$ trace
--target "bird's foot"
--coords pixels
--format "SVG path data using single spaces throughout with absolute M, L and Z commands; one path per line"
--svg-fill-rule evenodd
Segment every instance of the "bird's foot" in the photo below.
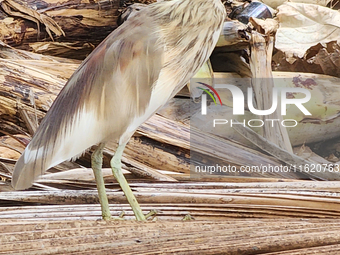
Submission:
M 112 216 L 108 219 L 103 219 L 106 221 L 124 221 L 127 219 L 118 217 L 112 217 Z
M 120 221 L 127 220 L 123 217 L 125 216 L 125 211 L 123 210 L 119 215 L 118 217 L 113 217 L 110 215 L 108 215 L 102 216 L 102 219 L 106 221 Z
M 124 219 L 125 213 L 124 209 L 119 215 L 119 218 Z
M 184 216 L 182 220 L 183 221 L 189 221 L 194 220 L 196 219 L 189 214 L 188 214 Z
M 157 211 L 155 210 L 151 210 L 150 212 L 145 215 L 145 219 L 148 220 L 154 220 L 157 215 Z
M 119 216 L 117 217 L 113 217 L 109 215 L 110 216 L 102 216 L 102 219 L 106 221 L 113 221 L 120 220 L 118 221 L 124 220 L 128 220 L 124 218 L 124 217 L 126 213 L 124 210 L 119 214 Z M 150 212 L 145 215 L 144 216 L 146 220 L 155 220 L 155 219 L 157 215 L 157 211 L 155 210 L 151 210 Z

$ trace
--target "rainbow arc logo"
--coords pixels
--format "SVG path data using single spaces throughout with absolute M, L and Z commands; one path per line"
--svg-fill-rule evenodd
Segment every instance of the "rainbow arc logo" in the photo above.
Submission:
M 213 91 L 213 92 L 217 97 L 222 107 L 222 102 L 220 97 L 216 90 L 211 86 L 207 84 L 200 82 L 196 82 L 206 87 L 212 91 Z M 212 99 L 214 102 L 216 106 L 217 104 L 216 100 L 215 98 L 209 90 L 199 87 L 197 87 L 197 88 L 202 90 L 208 94 Z

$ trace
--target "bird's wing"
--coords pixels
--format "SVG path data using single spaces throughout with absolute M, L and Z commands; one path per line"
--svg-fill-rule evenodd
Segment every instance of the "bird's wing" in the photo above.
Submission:
M 32 140 L 16 164 L 13 174 L 12 185 L 15 189 L 25 189 L 30 187 L 36 178 L 50 168 L 64 161 L 75 157 L 82 153 L 91 146 L 110 138 L 119 138 L 124 132 L 133 118 L 143 114 L 149 102 L 152 90 L 159 76 L 163 63 L 164 47 L 161 40 L 158 27 L 148 15 L 148 13 L 144 11 L 131 18 L 107 37 L 91 54 L 82 64 L 70 79 L 58 96 L 39 127 Z

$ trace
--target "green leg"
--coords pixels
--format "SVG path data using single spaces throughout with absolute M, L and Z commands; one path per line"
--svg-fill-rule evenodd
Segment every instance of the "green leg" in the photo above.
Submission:
M 91 159 L 92 168 L 94 173 L 95 178 L 98 191 L 99 200 L 101 205 L 102 214 L 103 220 L 107 220 L 111 219 L 111 215 L 109 207 L 107 195 L 106 194 L 104 181 L 102 173 L 102 163 L 103 157 L 102 152 L 103 154 L 104 143 L 101 143 L 93 153 Z
M 136 199 L 121 170 L 121 160 L 124 149 L 126 144 L 120 144 L 117 149 L 114 156 L 111 160 L 111 162 L 110 162 L 114 177 L 115 177 L 123 191 L 134 213 L 137 220 L 138 221 L 145 221 L 145 216 L 144 216 L 140 207 Z

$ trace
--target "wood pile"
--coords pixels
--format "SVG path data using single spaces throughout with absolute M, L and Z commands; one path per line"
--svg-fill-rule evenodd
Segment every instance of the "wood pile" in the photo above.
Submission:
M 211 75 L 220 80 L 243 78 L 244 84 L 239 86 L 243 91 L 253 85 L 258 107 L 269 108 L 268 99 L 274 86 L 306 87 L 311 91 L 313 100 L 306 108 L 311 109 L 313 118 L 305 118 L 296 111 L 289 111 L 287 118 L 295 118 L 300 123 L 296 129 L 277 127 L 278 132 L 274 133 L 267 129 L 238 127 L 221 131 L 220 135 L 209 131 L 202 122 L 191 123 L 190 118 L 199 116 L 201 107 L 189 98 L 194 92 L 192 88 L 185 88 L 161 110 L 140 127 L 125 149 L 123 156 L 123 171 L 144 212 L 157 211 L 146 224 L 132 221 L 133 213 L 109 168 L 109 162 L 117 146 L 113 140 L 104 149 L 104 174 L 112 215 L 129 221 L 98 221 L 101 215 L 93 173 L 90 167 L 90 156 L 93 148 L 74 162 L 65 162 L 49 170 L 27 191 L 13 191 L 10 185 L 12 168 L 58 93 L 81 62 L 117 25 L 117 21 L 124 10 L 133 11 L 132 3 L 147 4 L 154 1 L 130 1 L 94 0 L 56 1 L 2 0 L 0 6 L 0 254 L 116 254 L 199 253 L 210 254 L 338 254 L 340 247 L 339 225 L 334 219 L 340 216 L 340 173 L 331 170 L 332 164 L 340 164 L 339 111 L 340 79 L 339 44 L 332 38 L 316 38 L 317 42 L 302 43 L 294 49 L 294 28 L 309 27 L 302 22 L 309 17 L 319 29 L 330 29 L 333 20 L 323 20 L 317 13 L 333 13 L 337 7 L 330 1 L 322 1 L 326 7 L 310 3 L 265 3 L 279 10 L 276 18 L 264 21 L 254 18 L 247 26 L 234 20 L 227 24 L 211 59 L 212 66 L 207 66 L 208 72 L 201 73 L 201 77 L 211 81 Z M 233 166 L 239 171 L 223 175 L 207 174 L 192 174 L 192 155 L 204 161 Z M 286 166 L 312 164 L 323 166 L 323 171 L 240 172 L 242 166 Z M 226 113 L 232 115 L 232 99 L 230 94 L 220 92 Z M 288 18 L 285 7 L 299 12 L 301 24 Z M 226 7 L 229 14 L 232 7 L 229 2 Z M 246 110 L 247 119 L 254 117 Z M 235 1 L 232 5 L 241 5 L 245 3 Z M 339 25 L 332 32 L 339 33 Z

